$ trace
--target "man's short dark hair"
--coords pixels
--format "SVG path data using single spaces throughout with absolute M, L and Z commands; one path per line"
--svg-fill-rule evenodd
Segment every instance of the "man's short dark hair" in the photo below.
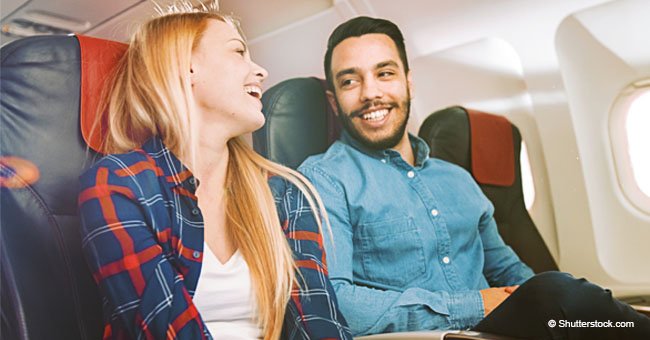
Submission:
M 403 35 L 397 26 L 393 22 L 383 19 L 373 18 L 365 16 L 361 16 L 349 20 L 339 26 L 333 31 L 328 40 L 327 49 L 324 60 L 324 68 L 327 82 L 329 86 L 330 90 L 334 91 L 334 82 L 331 67 L 332 54 L 335 47 L 344 40 L 350 37 L 359 37 L 366 34 L 385 34 L 390 37 L 397 47 L 400 58 L 404 67 L 405 74 L 409 71 Z

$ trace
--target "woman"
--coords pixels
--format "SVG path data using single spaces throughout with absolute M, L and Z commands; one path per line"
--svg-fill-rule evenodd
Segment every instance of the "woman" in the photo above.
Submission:
M 261 82 L 267 77 L 267 71 L 251 61 L 246 44 L 232 19 L 212 11 L 169 14 L 149 21 L 134 35 L 110 85 L 107 103 L 109 130 L 104 147 L 110 154 L 98 162 L 81 177 L 80 210 L 83 221 L 83 245 L 87 260 L 104 298 L 105 338 L 173 338 L 278 339 L 352 338 L 337 306 L 334 293 L 327 279 L 321 235 L 322 205 L 312 186 L 298 173 L 267 160 L 257 154 L 239 137 L 262 126 Z

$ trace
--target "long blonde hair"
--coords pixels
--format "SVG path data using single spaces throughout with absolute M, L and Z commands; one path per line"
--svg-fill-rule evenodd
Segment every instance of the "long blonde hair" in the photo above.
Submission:
M 144 24 L 132 38 L 125 54 L 118 64 L 105 96 L 105 103 L 102 109 L 106 109 L 108 117 L 108 134 L 103 146 L 104 150 L 110 153 L 121 153 L 140 146 L 152 136 L 159 136 L 167 148 L 180 158 L 194 160 L 196 140 L 193 118 L 194 107 L 190 80 L 185 71 L 190 69 L 190 60 L 193 49 L 197 47 L 209 19 L 223 21 L 239 29 L 235 21 L 230 17 L 211 11 L 185 13 L 181 12 L 157 17 Z M 227 230 L 249 266 L 258 306 L 258 320 L 266 339 L 276 339 L 280 336 L 287 304 L 295 284 L 299 285 L 296 276 L 296 264 L 280 223 L 273 196 L 267 181 L 270 175 L 279 175 L 295 185 L 302 191 L 311 207 L 319 229 L 327 220 L 321 200 L 312 185 L 301 175 L 295 171 L 265 159 L 256 153 L 240 137 L 228 140 L 229 160 L 227 171 L 225 199 Z

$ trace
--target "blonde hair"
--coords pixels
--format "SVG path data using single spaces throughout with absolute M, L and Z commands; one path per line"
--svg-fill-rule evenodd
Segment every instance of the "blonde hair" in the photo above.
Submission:
M 192 113 L 194 109 L 190 80 L 185 71 L 190 69 L 190 60 L 193 49 L 197 47 L 209 20 L 214 19 L 225 22 L 239 29 L 234 19 L 211 10 L 200 12 L 187 12 L 179 11 L 153 19 L 143 25 L 132 38 L 124 56 L 120 61 L 104 96 L 105 102 L 101 109 L 107 109 L 108 121 L 108 134 L 103 146 L 104 151 L 111 153 L 125 152 L 141 146 L 145 141 L 154 136 L 159 136 L 167 148 L 180 158 L 194 161 L 196 138 Z M 265 159 L 253 150 L 238 136 L 228 141 L 229 161 L 227 170 L 225 195 L 227 230 L 249 266 L 257 300 L 258 320 L 267 340 L 280 338 L 285 313 L 296 279 L 296 264 L 280 223 L 273 196 L 268 183 L 269 175 L 279 175 L 295 185 L 302 191 L 311 207 L 320 231 L 322 224 L 321 216 L 328 223 L 321 200 L 312 185 L 301 175 L 295 171 Z

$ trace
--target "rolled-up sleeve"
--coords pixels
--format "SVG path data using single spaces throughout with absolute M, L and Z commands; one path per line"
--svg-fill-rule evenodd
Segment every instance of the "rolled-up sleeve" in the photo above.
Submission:
M 534 272 L 525 264 L 521 261 L 515 252 L 504 242 L 499 233 L 496 222 L 493 216 L 494 208 L 492 204 L 484 195 L 476 185 L 475 188 L 478 196 L 482 198 L 484 207 L 484 211 L 479 222 L 479 231 L 483 246 L 485 261 L 483 273 L 491 286 L 495 287 L 517 285 L 521 284 L 533 276 Z
M 296 313 L 285 319 L 285 337 L 292 339 L 298 338 L 315 339 L 352 339 L 349 327 L 339 309 L 336 295 L 329 279 L 322 235 L 310 206 L 302 191 L 295 186 L 279 176 L 271 177 L 269 182 L 274 196 L 281 224 L 294 255 L 294 259 L 299 272 L 297 276 L 298 284 L 293 290 L 288 313 Z

